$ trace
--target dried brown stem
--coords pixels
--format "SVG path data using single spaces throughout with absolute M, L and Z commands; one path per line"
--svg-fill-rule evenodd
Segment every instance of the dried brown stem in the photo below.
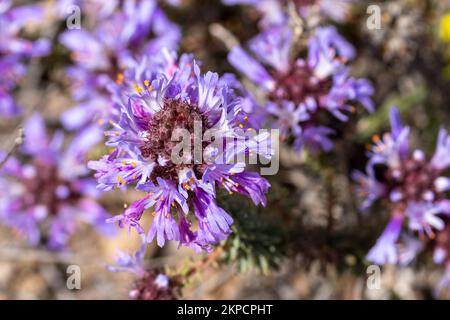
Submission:
M 10 149 L 6 154 L 4 158 L 0 160 L 0 171 L 9 159 L 15 152 L 19 146 L 23 143 L 24 139 L 24 129 L 21 127 L 19 127 L 17 131 L 17 134 L 13 144 Z
M 204 269 L 216 260 L 223 252 L 223 247 L 218 247 L 210 254 L 201 260 L 197 261 L 184 275 L 185 278 L 188 278 L 197 272 L 202 269 Z

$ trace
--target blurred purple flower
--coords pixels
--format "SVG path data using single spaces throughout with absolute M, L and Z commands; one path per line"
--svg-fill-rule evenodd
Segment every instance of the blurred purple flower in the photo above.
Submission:
M 450 165 L 450 138 L 445 129 L 440 129 L 436 150 L 432 158 L 428 161 L 424 152 L 418 149 L 412 151 L 408 143 L 409 129 L 401 123 L 399 112 L 395 107 L 390 110 L 391 132 L 384 134 L 382 138 L 374 136 L 374 145 L 368 152 L 369 160 L 366 167 L 366 175 L 358 171 L 353 172 L 353 177 L 359 185 L 356 190 L 362 201 L 361 209 L 366 210 L 374 201 L 383 199 L 389 204 L 393 217 L 374 247 L 370 250 L 367 259 L 378 264 L 390 263 L 403 265 L 413 260 L 418 253 L 429 244 L 434 248 L 434 259 L 436 263 L 448 265 L 450 261 L 450 227 L 449 223 L 450 209 L 450 201 L 447 197 L 446 191 L 450 190 L 450 179 L 445 174 Z
M 129 272 L 134 274 L 139 277 L 142 277 L 145 273 L 145 269 L 143 265 L 143 261 L 145 253 L 147 246 L 144 236 L 142 239 L 142 243 L 140 247 L 134 254 L 130 254 L 119 250 L 117 252 L 116 261 L 115 265 L 108 265 L 107 268 L 110 272 Z
M 446 264 L 444 274 L 442 277 L 439 281 L 434 291 L 434 295 L 437 297 L 442 294 L 443 296 L 448 297 L 450 294 L 450 264 Z
M 286 4 L 292 2 L 299 15 L 304 18 L 309 16 L 314 12 L 318 12 L 322 17 L 329 18 L 337 22 L 344 22 L 348 16 L 351 9 L 351 5 L 360 1 L 361 0 L 294 0 L 290 1 L 280 0 L 222 0 L 223 3 L 227 5 L 236 5 L 238 4 L 254 6 L 262 15 L 262 20 L 261 22 L 264 27 L 283 24 L 288 20 L 287 8 Z
M 354 112 L 356 104 L 361 104 L 371 113 L 374 108 L 372 100 L 373 90 L 372 86 L 368 80 L 349 77 L 348 68 L 345 63 L 355 57 L 355 50 L 337 31 L 334 27 L 326 27 L 317 29 L 315 36 L 310 39 L 307 59 L 292 59 L 290 55 L 293 42 L 291 29 L 286 26 L 277 26 L 268 29 L 250 41 L 249 46 L 251 51 L 259 61 L 248 54 L 239 46 L 234 47 L 228 56 L 230 63 L 265 91 L 268 101 L 265 108 L 268 119 L 274 119 L 276 128 L 280 128 L 283 139 L 293 137 L 296 150 L 300 151 L 305 144 L 312 151 L 322 150 L 327 151 L 332 150 L 333 144 L 329 137 L 335 131 L 320 124 L 319 113 L 326 111 L 339 120 L 344 122 L 348 120 L 347 112 Z
M 120 251 L 117 252 L 116 264 L 114 265 L 107 266 L 107 269 L 112 272 L 129 272 L 135 275 L 136 279 L 133 284 L 133 288 L 129 291 L 129 297 L 134 300 L 173 300 L 177 299 L 176 291 L 179 289 L 180 283 L 174 279 L 170 278 L 166 274 L 159 270 L 154 268 L 146 268 L 144 265 L 144 257 L 147 246 L 145 237 L 142 237 L 142 244 L 136 253 L 132 254 Z
M 71 56 L 76 64 L 68 69 L 68 75 L 72 83 L 73 96 L 79 103 L 62 115 L 62 122 L 67 129 L 71 130 L 95 123 L 103 124 L 118 115 L 106 86 L 115 81 L 120 84 L 123 80 L 125 70 L 136 67 L 135 58 L 146 55 L 150 57 L 158 54 L 163 48 L 176 49 L 180 38 L 180 29 L 170 21 L 158 5 L 156 0 L 139 1 L 127 0 L 119 3 L 113 1 L 107 6 L 102 3 L 93 2 L 88 9 L 93 10 L 100 7 L 103 13 L 100 18 L 95 20 L 96 23 L 92 31 L 81 29 L 68 30 L 61 35 L 60 40 L 71 52 Z
M 0 221 L 5 224 L 15 229 L 28 238 L 31 245 L 45 245 L 52 250 L 59 250 L 64 249 L 71 235 L 75 233 L 78 220 L 91 224 L 100 231 L 107 233 L 113 230 L 104 222 L 110 215 L 94 200 L 100 195 L 95 186 L 95 181 L 87 176 L 89 171 L 84 164 L 86 152 L 93 144 L 98 143 L 98 133 L 93 131 L 101 129 L 87 129 L 79 133 L 65 150 L 61 150 L 64 138 L 61 132 L 56 132 L 52 139 L 47 136 L 43 119 L 39 114 L 35 113 L 26 123 L 25 132 L 25 140 L 21 151 L 24 159 L 31 159 L 22 163 L 17 158 L 9 158 L 0 173 Z
M 2 74 L 0 78 L 0 115 L 8 118 L 16 115 L 20 113 L 20 107 L 17 105 L 12 96 L 12 91 L 16 88 L 18 81 L 26 74 L 26 69 L 23 64 L 24 60 L 43 56 L 49 53 L 50 43 L 48 39 L 39 39 L 35 41 L 31 41 L 21 38 L 19 34 L 21 30 L 27 23 L 43 19 L 43 8 L 37 5 L 25 5 L 13 8 L 11 6 L 11 1 L 5 0 L 0 0 L 0 70 Z
M 251 130 L 249 118 L 244 111 L 243 100 L 231 89 L 226 80 L 211 72 L 201 74 L 198 66 L 191 56 L 184 55 L 178 60 L 166 51 L 165 58 L 149 69 L 144 65 L 126 73 L 122 85 L 113 89 L 121 109 L 121 119 L 112 122 L 111 129 L 105 133 L 108 137 L 107 145 L 114 148 L 113 152 L 98 161 L 91 161 L 88 166 L 95 171 L 99 188 L 106 191 L 116 188 L 124 188 L 130 184 L 135 184 L 138 190 L 145 192 L 145 196 L 128 207 L 123 214 L 110 219 L 111 223 L 117 221 L 121 227 L 134 228 L 140 235 L 145 232 L 139 222 L 145 210 L 153 207 L 153 222 L 147 234 L 148 243 L 156 238 L 157 244 L 162 247 L 169 239 L 198 251 L 211 249 L 211 245 L 224 239 L 231 233 L 232 217 L 218 206 L 215 199 L 217 185 L 231 194 L 238 193 L 248 196 L 257 204 L 265 204 L 265 196 L 270 184 L 258 174 L 245 171 L 245 164 L 238 155 L 258 154 L 270 158 L 273 152 L 263 133 L 250 137 L 244 133 Z M 178 143 L 171 140 L 173 134 L 181 129 L 202 146 L 199 159 L 192 155 L 192 146 L 178 161 L 174 161 L 173 154 L 180 155 L 174 148 Z M 208 131 L 213 133 L 215 144 L 206 138 L 193 138 L 196 134 L 194 127 L 200 125 L 200 135 Z M 195 220 L 199 222 L 195 232 L 192 227 Z M 237 159 L 236 163 L 228 164 L 230 159 Z M 231 87 L 237 86 L 233 81 Z
M 448 297 L 450 294 L 450 220 L 448 217 L 444 217 L 443 220 L 445 222 L 445 226 L 443 230 L 438 233 L 434 242 L 434 248 L 433 259 L 436 264 L 443 265 L 445 269 L 444 274 L 436 286 L 435 295 L 438 296 L 441 294 Z

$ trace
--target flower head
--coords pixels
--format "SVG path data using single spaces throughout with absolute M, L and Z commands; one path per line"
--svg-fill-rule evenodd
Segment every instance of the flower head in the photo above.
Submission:
M 45 55 L 49 52 L 50 42 L 46 39 L 39 39 L 35 41 L 31 41 L 20 37 L 19 33 L 26 24 L 33 21 L 39 21 L 43 16 L 43 8 L 37 5 L 26 5 L 12 8 L 11 1 L 3 0 L 0 3 L 0 69 L 2 72 L 2 77 L 0 77 L 0 115 L 7 117 L 11 117 L 20 113 L 20 108 L 13 99 L 12 92 L 15 88 L 19 80 L 23 77 L 26 72 L 26 68 L 23 64 L 24 60 Z
M 159 53 L 163 48 L 176 49 L 180 36 L 179 28 L 170 21 L 158 5 L 156 0 L 138 1 L 127 0 L 119 3 L 115 1 L 108 1 L 111 5 L 98 2 L 89 3 L 93 6 L 85 9 L 90 10 L 100 10 L 92 8 L 102 8 L 100 18 L 95 20 L 95 24 L 92 30 L 76 29 L 66 31 L 60 37 L 60 42 L 69 49 L 75 65 L 68 69 L 68 74 L 73 86 L 73 97 L 79 102 L 75 107 L 65 112 L 62 117 L 63 124 L 69 129 L 76 129 L 92 123 L 106 124 L 110 119 L 118 116 L 114 106 L 108 87 L 111 82 L 121 83 L 124 78 L 123 71 L 136 66 L 136 58 L 145 55 L 153 56 Z M 82 4 L 87 6 L 88 2 Z
M 15 229 L 28 238 L 31 245 L 44 245 L 53 250 L 64 249 L 70 238 L 77 230 L 77 221 L 87 222 L 103 232 L 109 232 L 110 229 L 104 220 L 110 215 L 94 199 L 99 195 L 95 188 L 95 181 L 87 177 L 88 170 L 83 164 L 87 150 L 98 141 L 98 134 L 90 130 L 83 131 L 77 135 L 66 149 L 62 151 L 63 135 L 58 131 L 50 141 L 46 133 L 43 120 L 40 115 L 36 113 L 27 121 L 25 131 L 25 139 L 22 150 L 22 157 L 30 160 L 22 162 L 18 159 L 12 158 L 7 161 L 1 172 L 0 181 L 1 188 L 0 195 L 0 221 L 5 224 Z
M 163 272 L 157 269 L 149 269 L 144 266 L 144 256 L 147 246 L 145 240 L 137 252 L 131 255 L 125 252 L 119 251 L 117 256 L 116 265 L 108 266 L 108 270 L 112 272 L 128 272 L 132 273 L 137 277 L 133 284 L 133 288 L 129 292 L 129 297 L 134 300 L 177 300 L 177 292 L 180 284 L 174 279 L 170 278 Z
M 261 13 L 262 17 L 261 23 L 264 27 L 283 24 L 288 20 L 288 14 L 287 5 L 291 3 L 301 17 L 306 18 L 316 13 L 323 17 L 332 19 L 337 22 L 342 22 L 346 20 L 350 11 L 352 4 L 357 2 L 360 0 L 294 0 L 290 1 L 280 0 L 222 0 L 223 3 L 227 5 L 237 5 L 235 4 L 249 5 L 254 7 Z
M 411 150 L 408 142 L 409 128 L 403 125 L 397 109 L 392 107 L 390 114 L 392 130 L 381 137 L 373 137 L 374 144 L 368 151 L 369 160 L 366 167 L 366 175 L 358 171 L 354 171 L 354 177 L 358 184 L 358 193 L 362 201 L 361 209 L 365 210 L 378 199 L 387 201 L 392 213 L 391 221 L 375 245 L 370 251 L 367 257 L 370 261 L 380 264 L 388 263 L 403 264 L 410 261 L 429 243 L 435 248 L 435 262 L 440 263 L 448 263 L 449 237 L 449 228 L 450 202 L 447 198 L 446 193 L 450 188 L 450 179 L 445 176 L 445 171 L 450 165 L 450 139 L 444 129 L 440 129 L 436 150 L 431 159 L 427 159 L 424 152 L 419 149 Z M 404 241 L 405 237 L 411 240 Z M 401 235 L 406 235 L 402 240 Z
M 144 214 L 152 216 L 153 222 L 146 236 L 148 243 L 154 239 L 162 247 L 169 239 L 198 251 L 211 249 L 211 245 L 224 239 L 231 233 L 232 217 L 217 205 L 215 198 L 217 188 L 221 188 L 230 193 L 238 193 L 248 196 L 257 204 L 265 204 L 265 194 L 269 186 L 268 182 L 257 174 L 245 171 L 245 160 L 241 156 L 260 154 L 270 158 L 272 151 L 263 134 L 253 134 L 248 116 L 244 110 L 243 99 L 234 92 L 226 80 L 211 72 L 203 74 L 191 56 L 183 55 L 178 61 L 175 56 L 166 52 L 165 58 L 149 67 L 145 64 L 127 73 L 122 85 L 115 88 L 116 99 L 120 107 L 120 120 L 111 122 L 111 128 L 104 133 L 108 138 L 107 145 L 114 148 L 113 152 L 98 161 L 92 161 L 88 164 L 96 173 L 99 189 L 107 190 L 133 185 L 145 195 L 129 206 L 124 213 L 111 219 L 118 222 L 121 227 L 133 228 L 140 234 L 145 233 L 139 221 Z
M 283 139 L 293 138 L 295 149 L 299 150 L 306 144 L 311 151 L 321 150 L 328 151 L 334 146 L 329 136 L 335 132 L 322 123 L 323 114 L 328 114 L 341 121 L 348 121 L 348 112 L 354 112 L 356 104 L 362 104 L 369 112 L 373 111 L 373 104 L 371 98 L 374 90 L 368 80 L 349 77 L 346 62 L 354 58 L 355 54 L 354 48 L 340 36 L 334 27 L 319 28 L 314 37 L 310 39 L 307 58 L 292 58 L 290 54 L 293 44 L 293 38 L 292 31 L 286 26 L 276 26 L 268 29 L 250 41 L 249 47 L 254 55 L 262 64 L 247 53 L 239 46 L 233 48 L 228 57 L 231 64 L 264 90 L 268 101 L 265 107 L 268 116 L 281 131 Z

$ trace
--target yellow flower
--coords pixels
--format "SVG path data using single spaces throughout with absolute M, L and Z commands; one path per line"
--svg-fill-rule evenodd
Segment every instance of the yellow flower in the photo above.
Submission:
M 440 36 L 443 41 L 450 42 L 450 13 L 447 13 L 442 19 L 440 25 Z

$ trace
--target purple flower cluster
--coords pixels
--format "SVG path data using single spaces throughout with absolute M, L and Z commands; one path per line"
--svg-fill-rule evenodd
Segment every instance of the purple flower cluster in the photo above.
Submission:
M 269 118 L 281 132 L 281 136 L 285 139 L 292 138 L 296 150 L 300 151 L 305 144 L 312 151 L 322 150 L 327 151 L 332 150 L 333 144 L 329 136 L 335 132 L 330 128 L 322 124 L 321 115 L 325 111 L 341 121 L 347 121 L 349 117 L 346 113 L 355 111 L 355 104 L 362 104 L 370 113 L 374 109 L 372 100 L 373 88 L 369 81 L 365 79 L 357 79 L 349 76 L 349 69 L 346 63 L 354 58 L 355 50 L 337 31 L 334 27 L 322 27 L 317 29 L 314 36 L 309 41 L 307 59 L 291 57 L 294 42 L 292 30 L 286 26 L 274 26 L 267 29 L 250 41 L 249 48 L 254 56 L 249 55 L 241 46 L 234 47 L 229 54 L 228 59 L 233 66 L 243 73 L 264 91 L 267 100 L 264 110 Z
M 439 264 L 445 264 L 450 273 L 450 203 L 447 192 L 450 188 L 450 178 L 446 176 L 447 170 L 450 166 L 450 137 L 445 129 L 440 129 L 437 141 L 436 149 L 430 160 L 421 149 L 411 149 L 408 140 L 410 128 L 402 124 L 397 108 L 391 108 L 390 117 L 392 130 L 381 137 L 373 136 L 374 144 L 368 152 L 369 160 L 366 167 L 366 174 L 355 170 L 353 177 L 358 183 L 357 193 L 362 199 L 361 209 L 365 210 L 377 200 L 382 199 L 386 200 L 390 208 L 392 218 L 375 245 L 368 254 L 367 259 L 378 264 L 406 264 L 413 260 L 420 251 L 427 246 L 434 248 L 434 261 Z
M 0 115 L 8 118 L 20 114 L 20 108 L 13 99 L 12 93 L 18 82 L 26 73 L 26 68 L 23 63 L 26 59 L 38 57 L 48 54 L 50 47 L 50 42 L 46 39 L 40 39 L 33 42 L 20 37 L 19 33 L 24 26 L 30 22 L 35 22 L 43 19 L 43 8 L 37 5 L 28 5 L 12 8 L 10 0 L 0 0 L 0 68 L 2 76 L 0 78 Z
M 109 216 L 105 209 L 95 201 L 99 194 L 95 187 L 95 180 L 88 177 L 89 171 L 84 164 L 86 152 L 95 144 L 99 142 L 97 132 L 100 128 L 86 130 L 79 133 L 65 150 L 61 150 L 64 138 L 62 132 L 56 132 L 52 139 L 47 136 L 45 126 L 42 118 L 37 112 L 27 121 L 25 129 L 25 139 L 21 152 L 21 161 L 17 158 L 9 158 L 0 172 L 0 221 L 6 225 L 12 227 L 28 238 L 31 245 L 42 245 L 52 250 L 59 250 L 64 249 L 71 235 L 75 233 L 78 221 L 89 223 L 102 232 L 108 233 L 112 229 L 104 222 Z M 0 159 L 4 159 L 5 154 L 1 153 Z
M 95 20 L 95 25 L 91 31 L 83 29 L 75 29 L 64 32 L 60 38 L 61 43 L 71 50 L 71 56 L 76 64 L 66 70 L 73 85 L 73 98 L 78 102 L 76 106 L 65 112 L 62 117 L 62 121 L 65 127 L 70 130 L 77 129 L 97 122 L 102 124 L 119 115 L 111 100 L 108 84 L 115 81 L 120 84 L 124 77 L 123 72 L 136 64 L 136 59 L 146 55 L 151 56 L 160 52 L 163 48 L 176 49 L 180 36 L 179 28 L 170 21 L 158 5 L 156 0 L 127 0 L 120 2 L 116 1 L 98 2 L 83 2 L 79 3 L 88 13 L 98 10 L 102 13 L 99 18 Z M 69 1 L 73 3 L 79 4 L 75 1 Z
M 155 269 L 149 269 L 144 267 L 144 257 L 147 246 L 145 239 L 143 239 L 143 243 L 138 251 L 132 255 L 126 252 L 118 251 L 116 262 L 116 265 L 110 266 L 107 267 L 110 272 L 128 272 L 134 274 L 136 277 L 132 288 L 129 293 L 129 297 L 134 300 L 174 300 L 177 298 L 176 291 L 178 283 L 159 270 Z
M 121 0 L 111 0 L 107 1 L 101 0 L 58 0 L 55 9 L 57 16 L 65 17 L 69 14 L 73 13 L 73 6 L 80 8 L 83 15 L 93 19 L 102 19 L 106 18 L 119 8 L 121 4 Z M 165 0 L 165 2 L 172 6 L 179 6 L 182 0 Z M 129 1 L 124 5 L 129 6 L 133 6 L 137 0 Z M 144 0 L 153 6 L 156 5 L 157 1 L 151 0 Z
M 157 244 L 162 247 L 167 240 L 178 241 L 180 245 L 189 247 L 197 251 L 210 250 L 211 245 L 223 240 L 231 233 L 232 217 L 216 204 L 216 186 L 231 193 L 239 193 L 251 198 L 256 205 L 266 203 L 265 195 L 270 184 L 257 173 L 247 171 L 240 155 L 259 154 L 269 158 L 272 154 L 267 134 L 244 134 L 252 131 L 248 115 L 244 111 L 246 98 L 238 96 L 232 88 L 237 86 L 235 78 L 229 76 L 219 77 L 216 73 L 208 72 L 202 75 L 196 62 L 188 55 L 184 55 L 177 61 L 176 56 L 165 50 L 162 58 L 150 63 L 146 60 L 125 74 L 123 83 L 115 88 L 120 117 L 117 121 L 111 120 L 111 129 L 104 133 L 108 138 L 107 145 L 114 150 L 99 160 L 89 162 L 89 167 L 95 170 L 99 188 L 106 191 L 116 188 L 124 188 L 128 185 L 135 185 L 137 189 L 143 192 L 143 197 L 126 208 L 124 213 L 113 218 L 111 222 L 117 221 L 121 227 L 133 228 L 140 234 L 146 233 L 140 223 L 145 210 L 152 208 L 153 222 L 147 234 L 148 243 L 156 238 Z M 173 134 L 181 132 L 189 143 L 188 151 L 183 150 L 181 157 Z M 213 134 L 213 139 L 206 138 L 209 132 Z M 200 146 L 200 154 L 195 150 Z
M 223 3 L 227 5 L 237 5 L 235 4 L 249 5 L 254 7 L 261 13 L 262 17 L 261 22 L 263 26 L 269 26 L 283 24 L 288 18 L 286 7 L 291 1 L 299 15 L 304 18 L 311 16 L 315 11 L 324 17 L 329 18 L 337 22 L 344 22 L 350 11 L 352 4 L 357 2 L 360 0 L 294 0 L 290 1 L 282 0 L 222 0 Z

